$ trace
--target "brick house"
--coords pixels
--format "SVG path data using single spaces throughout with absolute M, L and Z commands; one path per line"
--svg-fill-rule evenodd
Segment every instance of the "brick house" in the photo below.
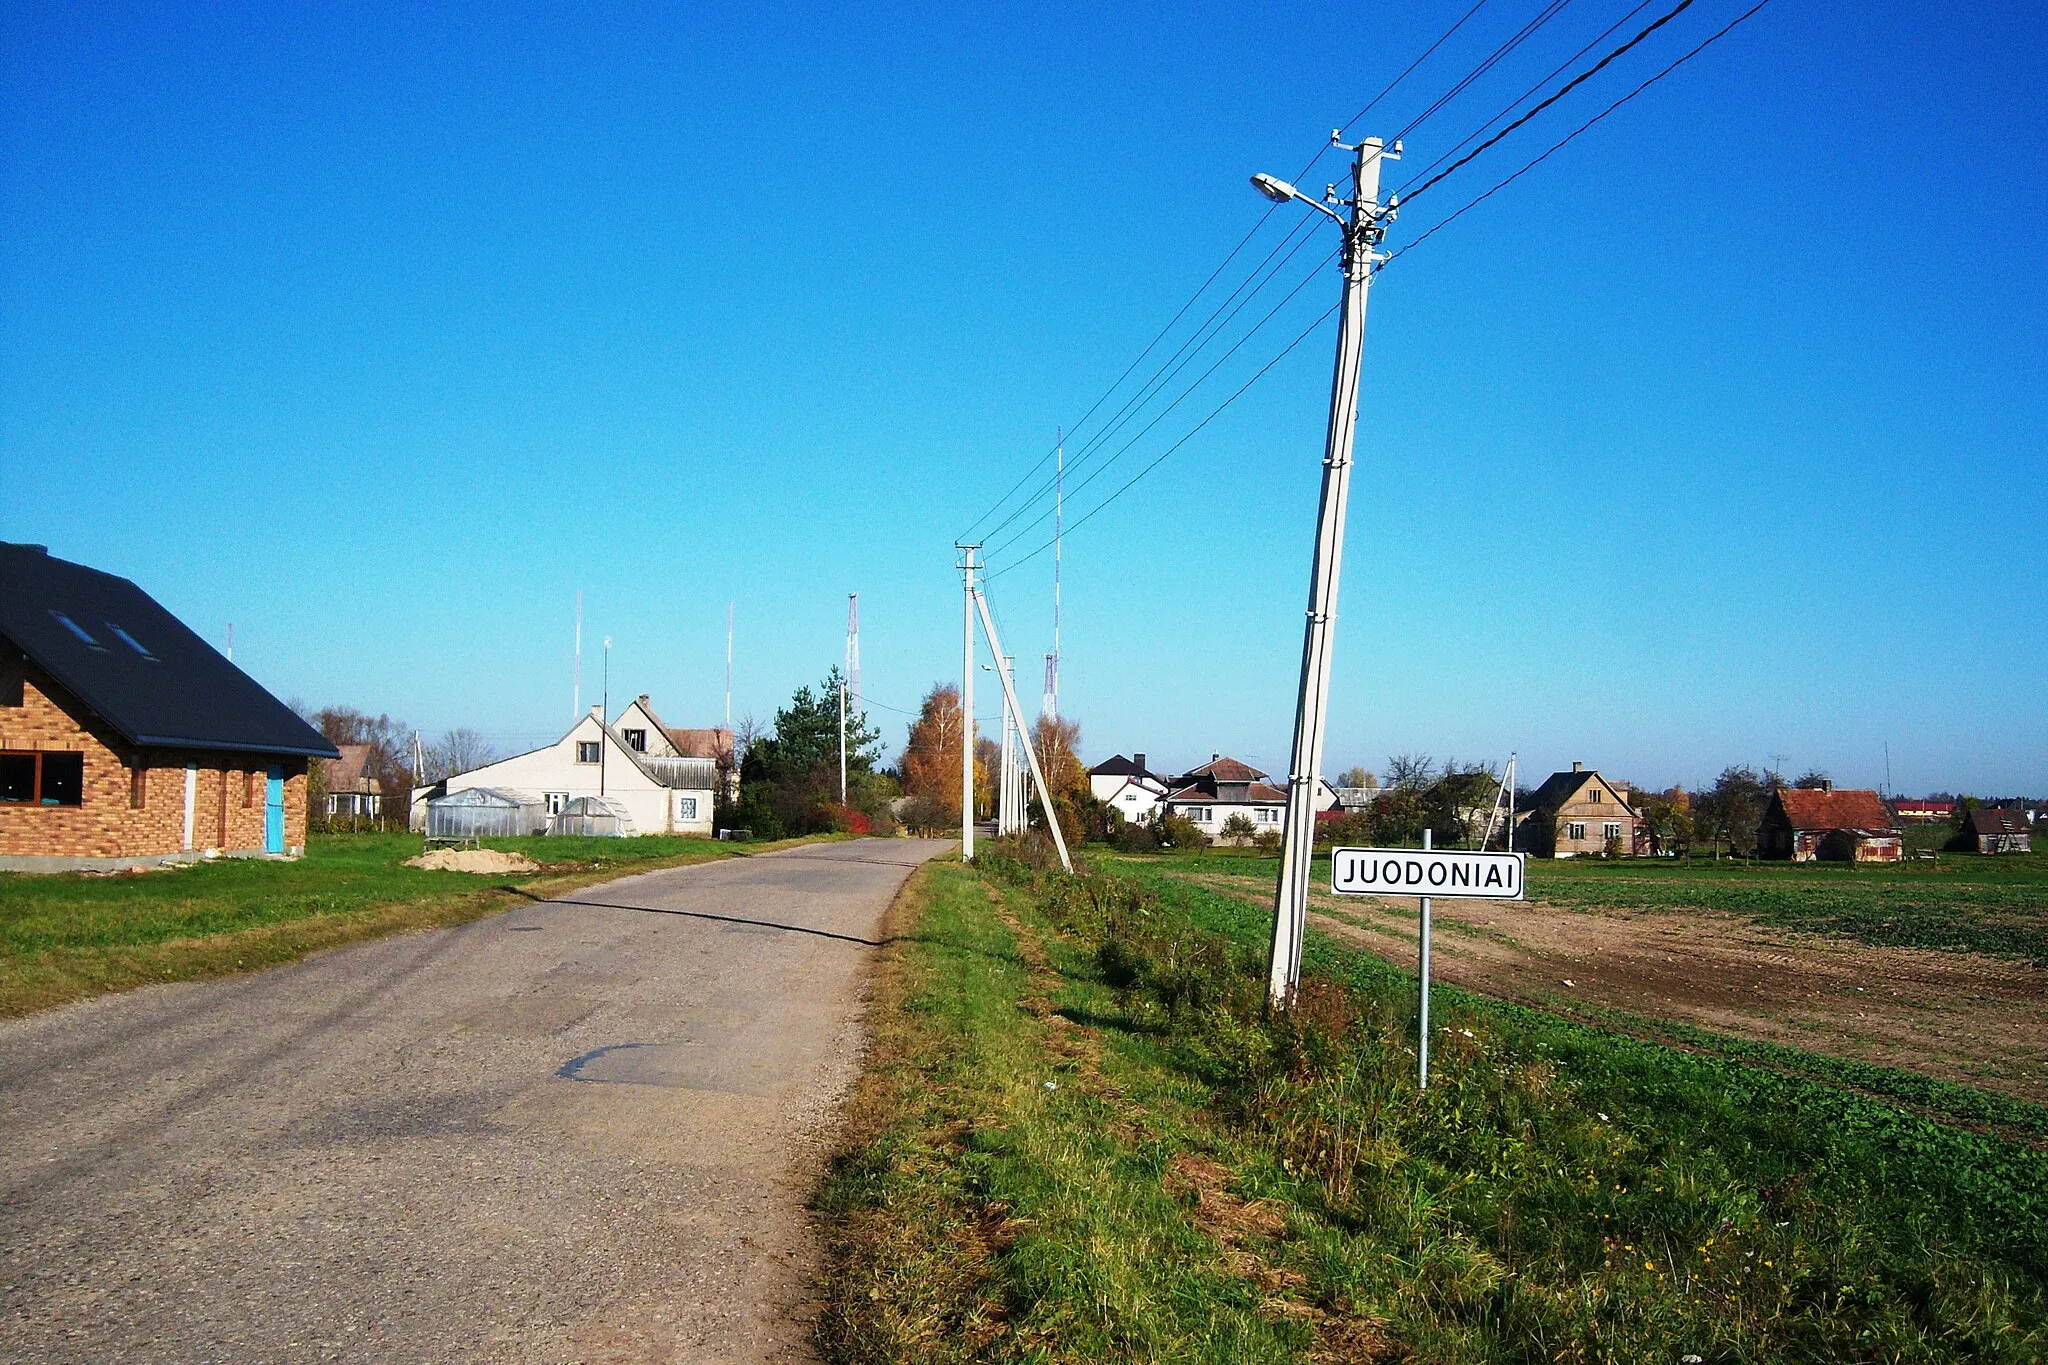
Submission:
M 1838 790 L 1830 786 L 1818 788 L 1780 788 L 1775 790 L 1758 826 L 1757 857 L 1770 859 L 1872 862 L 1899 861 L 1903 858 L 1903 836 L 1882 799 L 1872 790 Z
M 1607 780 L 1596 770 L 1586 770 L 1582 763 L 1574 762 L 1570 771 L 1554 773 L 1530 796 L 1526 811 L 1517 812 L 1514 847 L 1539 856 L 1563 858 L 1602 854 L 1612 849 L 1628 857 L 1638 852 L 1640 818 L 1631 805 L 1629 787 Z
M 0 869 L 19 871 L 116 870 L 218 854 L 296 856 L 304 851 L 308 760 L 341 757 L 334 746 L 130 581 L 52 556 L 41 546 L 0 542 Z

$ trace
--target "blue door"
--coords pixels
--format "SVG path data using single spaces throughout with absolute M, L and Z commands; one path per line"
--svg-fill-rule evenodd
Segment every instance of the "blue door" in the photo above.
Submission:
M 268 853 L 280 854 L 285 851 L 284 775 L 282 765 L 271 765 L 268 770 L 265 811 L 265 848 Z

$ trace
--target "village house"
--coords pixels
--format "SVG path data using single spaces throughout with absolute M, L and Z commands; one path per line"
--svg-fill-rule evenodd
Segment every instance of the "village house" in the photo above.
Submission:
M 1948 823 L 1954 816 L 1956 803 L 1949 799 L 1924 799 L 1902 798 L 1894 802 L 1892 808 L 1897 820 L 1918 823 Z
M 1517 810 L 1514 847 L 1538 856 L 1562 858 L 1610 853 L 1631 857 L 1637 853 L 1641 820 L 1630 804 L 1628 786 L 1607 780 L 1596 770 L 1586 770 L 1581 762 L 1574 762 L 1569 772 L 1554 772 L 1529 798 L 1527 810 Z
M 1164 779 L 1150 772 L 1146 765 L 1146 755 L 1141 752 L 1128 759 L 1119 753 L 1087 770 L 1091 793 L 1099 801 L 1120 813 L 1127 824 L 1150 822 L 1169 789 Z
M 629 746 L 640 752 L 663 758 L 709 759 L 713 762 L 724 788 L 724 798 L 728 803 L 737 801 L 739 772 L 735 759 L 732 733 L 729 729 L 672 727 L 664 725 L 652 710 L 648 694 L 640 694 L 613 723 Z
M 465 791 L 488 788 L 538 809 L 539 818 L 610 815 L 609 828 L 619 834 L 712 834 L 714 802 L 721 778 L 715 759 L 681 755 L 642 697 L 622 711 L 619 724 L 606 724 L 600 706 L 595 706 L 555 743 L 452 776 L 414 791 L 412 828 L 426 830 L 429 802 Z
M 1998 807 L 1980 806 L 1966 813 L 1958 833 L 1969 850 L 1984 854 L 2026 853 L 2031 851 L 2030 828 L 2022 812 Z
M 295 857 L 305 849 L 308 760 L 340 756 L 321 735 L 131 581 L 47 554 L 41 545 L 0 543 L 0 869 L 16 871 L 118 870 L 220 855 Z
M 1285 788 L 1267 781 L 1269 775 L 1237 760 L 1217 754 L 1209 762 L 1171 780 L 1159 806 L 1167 814 L 1180 815 L 1192 821 L 1214 844 L 1222 839 L 1224 825 L 1235 815 L 1242 815 L 1252 824 L 1255 833 L 1283 830 L 1288 796 Z M 1316 812 L 1334 811 L 1338 805 L 1337 792 L 1327 781 L 1317 781 Z
M 1903 836 L 1881 798 L 1872 790 L 1837 790 L 1830 785 L 1817 788 L 1776 788 L 1758 826 L 1757 857 L 1771 859 L 1872 862 L 1900 861 L 1903 857 Z
M 324 813 L 330 819 L 356 819 L 373 820 L 380 817 L 383 794 L 381 780 L 365 772 L 373 747 L 367 744 L 341 744 L 336 746 L 340 754 L 339 759 L 326 761 L 322 774 L 327 790 L 324 799 Z

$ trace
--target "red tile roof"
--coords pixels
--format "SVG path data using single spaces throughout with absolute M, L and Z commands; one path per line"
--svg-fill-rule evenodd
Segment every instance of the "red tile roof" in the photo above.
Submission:
M 1778 791 L 1777 796 L 1793 829 L 1799 831 L 1843 829 L 1848 830 L 1891 831 L 1896 829 L 1890 813 L 1874 790 L 1831 790 L 1785 788 Z
M 1251 782 L 1266 778 L 1268 774 L 1232 758 L 1223 757 L 1191 770 L 1185 777 L 1208 777 L 1220 782 Z

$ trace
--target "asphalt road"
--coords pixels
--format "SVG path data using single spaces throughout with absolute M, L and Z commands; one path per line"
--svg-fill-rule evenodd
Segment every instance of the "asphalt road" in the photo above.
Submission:
M 804 1298 L 815 1256 L 801 1205 L 815 1158 L 858 1061 L 861 976 L 886 907 L 912 867 L 947 844 L 873 839 L 640 875 L 461 927 L 363 944 L 255 975 L 107 997 L 0 1024 L 0 1361 L 783 1361 L 809 1356 Z

